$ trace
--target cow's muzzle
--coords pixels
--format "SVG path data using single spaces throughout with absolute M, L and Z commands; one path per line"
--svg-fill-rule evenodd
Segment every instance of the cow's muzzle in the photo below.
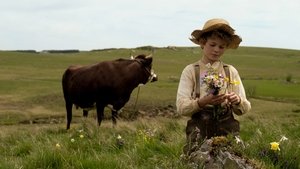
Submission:
M 158 76 L 155 74 L 153 69 L 152 68 L 151 73 L 149 77 L 148 82 L 153 82 L 158 81 Z

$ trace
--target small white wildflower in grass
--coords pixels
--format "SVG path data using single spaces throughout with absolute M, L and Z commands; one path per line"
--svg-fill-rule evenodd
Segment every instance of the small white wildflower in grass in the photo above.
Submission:
M 261 136 L 262 134 L 262 132 L 258 129 L 257 128 L 256 133 Z
M 120 148 L 122 148 L 124 146 L 125 142 L 124 138 L 123 140 L 121 136 L 122 135 L 118 135 L 116 141 L 117 146 Z
M 246 147 L 243 141 L 239 136 L 235 136 L 236 144 L 238 144 L 242 146 L 244 149 Z
M 242 140 L 237 136 L 235 136 L 235 139 L 237 144 L 242 143 Z
M 84 138 L 84 134 L 83 136 L 81 133 L 80 138 Z
M 56 145 L 57 148 L 60 148 L 61 146 L 58 142 Z
M 83 131 L 83 129 L 77 131 L 80 133 L 84 132 Z
M 272 142 L 270 143 L 271 147 L 270 149 L 276 151 L 278 151 L 276 150 L 280 151 L 279 144 L 278 142 Z
M 288 140 L 288 138 L 284 136 L 282 136 L 279 142 L 286 141 Z
M 71 140 L 72 143 L 76 141 L 75 140 L 73 137 Z

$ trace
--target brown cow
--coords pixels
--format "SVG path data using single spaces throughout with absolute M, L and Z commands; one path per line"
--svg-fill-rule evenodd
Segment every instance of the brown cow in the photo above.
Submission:
M 117 113 L 128 101 L 133 90 L 140 84 L 145 84 L 149 81 L 152 82 L 157 80 L 156 74 L 152 70 L 152 56 L 139 55 L 130 60 L 128 59 L 119 59 L 111 61 L 106 61 L 91 65 L 85 66 L 71 66 L 63 73 L 62 84 L 66 108 L 67 114 L 67 129 L 69 129 L 72 118 L 72 110 L 73 104 L 77 107 L 83 108 L 83 116 L 88 116 L 88 110 L 96 106 L 98 123 L 100 127 L 104 114 L 104 108 L 110 104 L 112 107 L 112 119 L 114 126 L 116 123 Z

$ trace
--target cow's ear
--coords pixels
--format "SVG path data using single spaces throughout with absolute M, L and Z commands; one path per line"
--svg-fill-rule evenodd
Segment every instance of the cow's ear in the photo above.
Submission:
M 150 55 L 146 56 L 145 60 L 146 58 L 146 64 L 149 65 L 151 64 L 153 59 L 152 56 L 153 55 Z

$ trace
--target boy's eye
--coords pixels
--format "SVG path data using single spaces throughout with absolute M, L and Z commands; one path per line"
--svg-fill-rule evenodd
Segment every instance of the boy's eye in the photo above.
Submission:
M 217 47 L 221 48 L 219 49 L 224 49 L 225 47 L 226 46 L 222 45 Z M 211 48 L 212 47 L 218 46 L 215 44 L 210 44 Z

